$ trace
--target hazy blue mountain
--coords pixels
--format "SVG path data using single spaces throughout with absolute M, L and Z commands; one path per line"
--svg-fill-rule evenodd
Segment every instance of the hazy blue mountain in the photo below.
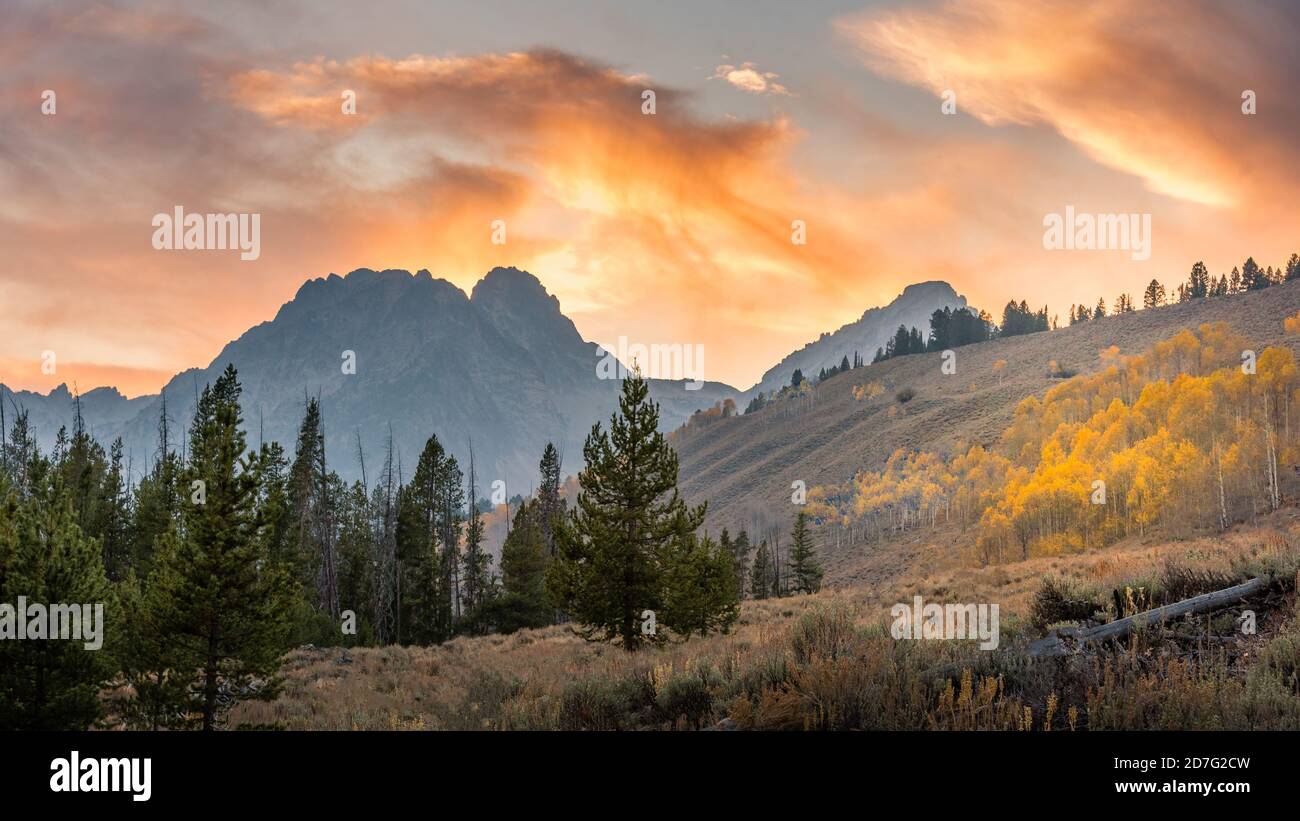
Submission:
M 794 371 L 799 368 L 809 379 L 814 377 L 823 369 L 838 366 L 846 355 L 851 363 L 856 352 L 869 364 L 877 349 L 883 347 L 900 325 L 915 327 L 928 337 L 930 317 L 934 311 L 947 307 L 954 309 L 967 307 L 967 300 L 945 282 L 930 281 L 907 286 L 901 295 L 885 306 L 867 309 L 861 318 L 830 333 L 823 333 L 818 339 L 791 353 L 763 375 L 762 379 L 745 393 L 746 400 L 760 392 L 770 392 L 789 384 Z
M 489 495 L 493 479 L 505 480 L 510 495 L 532 490 L 544 444 L 553 440 L 565 456 L 565 473 L 580 469 L 582 441 L 595 421 L 606 421 L 616 406 L 620 382 L 596 377 L 600 348 L 584 340 L 555 299 L 533 275 L 510 267 L 490 271 L 467 295 L 453 284 L 421 272 L 357 270 L 344 277 L 332 275 L 307 281 L 272 320 L 257 325 L 226 346 L 206 368 L 183 371 L 164 386 L 173 448 L 182 449 L 197 393 L 230 363 L 237 367 L 244 390 L 243 408 L 250 444 L 276 439 L 292 454 L 306 395 L 321 397 L 329 465 L 349 480 L 361 476 L 358 439 L 368 480 L 373 482 L 382 465 L 390 429 L 404 477 L 409 479 L 424 440 L 433 432 L 467 466 L 472 441 L 481 495 Z M 95 437 L 106 444 L 121 435 L 138 476 L 154 459 L 162 400 L 158 394 L 128 400 L 111 388 L 100 388 L 81 395 L 82 416 Z M 75 402 L 65 385 L 46 395 L 5 391 L 6 414 L 12 416 L 12 402 L 28 409 L 43 449 L 48 450 L 60 425 L 71 427 Z M 662 429 L 676 428 L 694 411 L 739 393 L 728 385 L 707 381 L 699 390 L 686 390 L 685 383 L 652 379 L 652 396 L 663 405 Z M 343 374 L 344 351 L 355 353 L 356 374 Z

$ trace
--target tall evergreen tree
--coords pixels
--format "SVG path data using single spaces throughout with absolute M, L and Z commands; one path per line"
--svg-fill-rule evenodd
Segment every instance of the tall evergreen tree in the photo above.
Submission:
M 452 619 L 451 594 L 445 585 L 439 543 L 439 522 L 441 517 L 440 476 L 446 456 L 435 434 L 428 439 L 422 451 L 412 481 L 398 490 L 397 545 L 402 574 L 398 582 L 402 592 L 398 631 L 404 641 L 416 643 L 441 642 L 450 636 Z
M 182 506 L 182 530 L 172 538 L 161 539 L 149 585 L 156 591 L 150 620 L 167 640 L 167 669 L 185 672 L 190 682 L 189 709 L 198 727 L 212 731 L 238 700 L 272 700 L 279 690 L 278 668 L 288 642 L 292 587 L 286 572 L 266 554 L 258 505 L 257 473 L 247 457 L 239 401 L 241 390 L 234 367 L 229 365 L 213 385 L 204 387 L 190 431 L 189 461 L 183 479 L 191 494 Z
M 372 584 L 372 625 L 377 643 L 386 644 L 395 641 L 400 644 L 403 639 L 400 630 L 401 595 L 400 584 L 402 573 L 398 544 L 399 506 L 400 497 L 391 428 L 390 427 L 384 464 L 378 481 L 371 495 L 370 511 L 373 579 Z
M 1210 295 L 1211 280 L 1208 270 L 1202 261 L 1198 261 L 1192 267 L 1187 284 L 1187 293 L 1190 298 L 1203 298 Z
M 750 561 L 749 554 L 752 549 L 747 532 L 742 530 L 735 539 L 731 546 L 733 558 L 733 571 L 735 575 L 737 592 L 740 598 L 744 598 L 746 591 L 746 583 Z
M 293 524 L 293 535 L 296 546 L 298 579 L 306 587 L 315 589 L 315 609 L 336 621 L 339 615 L 337 565 L 331 509 L 328 497 L 328 473 L 326 468 L 323 423 L 319 401 L 308 398 L 298 436 L 294 460 L 289 473 L 288 492 Z
M 31 497 L 40 481 L 40 476 L 48 467 L 48 462 L 40 453 L 35 440 L 35 434 L 30 425 L 29 414 L 26 409 L 17 408 L 5 443 L 6 453 L 6 462 L 13 490 L 22 500 Z
M 1165 304 L 1166 296 L 1166 292 L 1164 286 L 1156 280 L 1152 279 L 1144 291 L 1143 298 L 1143 305 L 1144 309 L 1151 309 Z
M 1283 279 L 1287 282 L 1300 279 L 1300 254 L 1293 253 L 1288 260 Z
M 98 695 L 115 671 L 111 646 L 87 649 L 84 621 L 82 638 L 36 640 L 29 631 L 27 640 L 17 640 L 18 606 L 73 607 L 79 619 L 85 614 L 83 604 L 102 607 L 100 641 L 110 638 L 120 621 L 105 573 L 99 543 L 84 536 L 68 503 L 62 499 L 49 500 L 33 497 L 20 503 L 7 478 L 0 474 L 0 729 L 55 730 L 86 730 L 102 716 Z
M 344 489 L 336 474 L 330 474 L 341 487 L 336 495 L 338 507 L 334 519 L 338 529 L 339 582 L 340 607 L 345 612 L 351 610 L 356 619 L 357 629 L 355 638 L 343 637 L 344 643 L 369 643 L 375 641 L 373 621 L 376 576 L 373 563 L 375 554 L 372 500 L 361 480 Z
M 152 469 L 135 488 L 134 516 L 131 537 L 132 566 L 138 579 L 146 579 L 152 570 L 155 543 L 178 519 L 180 508 L 179 478 L 183 467 L 179 456 L 170 449 L 170 423 L 166 407 L 166 392 L 161 395 L 161 408 L 158 426 L 158 444 Z
M 545 581 L 546 569 L 551 561 L 542 524 L 544 515 L 539 498 L 522 504 L 517 508 L 512 525 L 503 545 L 501 555 L 502 594 L 488 604 L 485 620 L 501 632 L 510 632 L 527 627 L 539 627 L 552 623 L 554 610 L 546 591 Z
M 484 523 L 477 502 L 477 490 L 474 457 L 471 445 L 469 473 L 466 496 L 470 502 L 465 529 L 465 546 L 463 560 L 465 594 L 464 599 L 466 611 L 476 612 L 490 596 L 492 591 L 491 554 L 486 551 L 484 544 Z
M 792 542 L 789 553 L 788 575 L 791 580 L 791 590 L 806 593 L 816 593 L 820 588 L 823 575 L 822 569 L 815 555 L 812 536 L 807 527 L 807 514 L 801 510 L 796 517 L 792 534 Z
M 555 545 L 554 532 L 557 520 L 565 513 L 565 500 L 560 496 L 561 473 L 562 466 L 559 454 L 553 443 L 548 442 L 539 465 L 540 479 L 538 494 L 540 520 L 548 555 L 555 556 Z
M 1242 290 L 1258 290 L 1269 287 L 1272 283 L 1252 257 L 1249 257 L 1243 265 L 1240 276 L 1240 286 Z
M 665 601 L 673 601 L 678 591 L 665 589 L 668 582 L 715 585 L 712 575 L 696 578 L 688 571 L 669 574 L 672 564 L 684 558 L 697 559 L 687 544 L 703 519 L 706 507 L 689 508 L 677 491 L 678 463 L 676 453 L 658 430 L 659 408 L 649 397 L 649 384 L 636 372 L 623 382 L 618 412 L 611 417 L 608 433 L 595 423 L 584 445 L 585 468 L 578 478 L 581 488 L 577 505 L 557 533 L 557 555 L 547 574 L 547 588 L 560 607 L 580 623 L 579 634 L 589 639 L 617 640 L 627 651 L 666 640 L 663 631 L 642 631 L 646 610 L 658 615 L 656 627 L 697 631 L 701 623 L 695 615 L 675 627 L 672 619 L 687 609 L 665 611 Z
M 739 591 L 735 584 L 733 554 L 709 537 L 697 538 L 693 533 L 684 532 L 668 548 L 672 553 L 665 567 L 663 609 L 659 616 L 674 632 L 685 639 L 693 635 L 705 635 L 717 631 L 726 632 L 739 615 Z
M 141 584 L 132 569 L 118 588 L 125 634 L 119 658 L 121 681 L 130 687 L 128 696 L 114 698 L 115 710 L 127 728 L 140 730 L 185 729 L 193 725 L 191 686 L 194 680 L 191 672 L 174 665 L 178 657 L 163 618 L 168 612 L 170 591 L 162 584 Z M 164 555 L 171 555 L 179 538 L 175 525 L 155 541 Z
M 123 443 L 119 436 L 110 447 L 110 458 L 107 471 L 103 475 L 98 492 L 97 515 L 94 535 L 100 539 L 106 573 L 111 581 L 119 581 L 124 578 L 131 563 L 129 494 L 126 485 L 123 461 Z
M 766 540 L 762 540 L 756 550 L 750 577 L 750 591 L 752 598 L 759 600 L 768 598 L 772 595 L 774 584 L 774 571 L 772 557 Z
M 434 488 L 437 509 L 436 530 L 441 548 L 440 565 L 443 573 L 441 585 L 445 602 L 451 603 L 449 609 L 451 620 L 448 626 L 448 636 L 454 631 L 456 621 L 461 617 L 461 598 L 460 547 L 463 524 L 462 511 L 465 505 L 463 486 L 463 475 L 454 456 L 448 452 L 438 466 Z

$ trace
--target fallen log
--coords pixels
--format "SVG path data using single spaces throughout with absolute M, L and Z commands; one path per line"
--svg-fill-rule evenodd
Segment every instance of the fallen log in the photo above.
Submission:
M 1124 637 L 1135 629 L 1164 622 L 1185 615 L 1209 612 L 1259 592 L 1267 587 L 1269 581 L 1263 577 L 1257 577 L 1241 584 L 1221 590 L 1212 592 L 1143 612 L 1102 625 L 1082 630 L 1072 630 L 1065 634 L 1066 638 L 1079 643 L 1105 641 Z M 1028 653 L 1032 658 L 1048 658 L 1066 654 L 1070 649 L 1059 634 L 1054 634 L 1029 644 Z

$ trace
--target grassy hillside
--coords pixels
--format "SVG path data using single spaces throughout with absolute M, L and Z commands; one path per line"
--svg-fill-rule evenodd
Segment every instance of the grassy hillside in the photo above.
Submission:
M 982 568 L 955 568 L 903 580 L 775 600 L 745 601 L 739 626 L 731 632 L 629 655 L 609 645 L 586 643 L 561 626 L 479 638 L 458 638 L 439 646 L 296 650 L 285 666 L 286 688 L 277 702 L 240 704 L 230 723 L 300 729 L 696 729 L 722 722 L 744 729 L 903 729 L 1300 728 L 1296 672 L 1300 663 L 1300 624 L 1294 611 L 1294 575 L 1300 560 L 1300 511 L 1286 508 L 1255 527 L 1183 542 L 1124 543 L 1093 553 Z M 1046 576 L 1075 591 L 1141 590 L 1157 602 L 1258 572 L 1263 567 L 1278 573 L 1281 592 L 1259 604 L 1259 633 L 1240 635 L 1230 613 L 1190 620 L 1162 632 L 1143 633 L 1123 645 L 1058 661 L 1032 662 L 1024 656 L 1025 644 L 1042 633 L 1033 616 Z M 888 607 L 917 594 L 931 601 L 987 601 L 1001 605 L 1002 646 L 991 653 L 967 641 L 897 642 L 888 634 Z
M 1206 299 L 1100 319 L 1046 332 L 956 348 L 956 373 L 942 374 L 940 353 L 904 356 L 834 376 L 816 387 L 811 397 L 772 405 L 758 412 L 721 420 L 674 438 L 680 456 L 683 492 L 694 501 L 709 500 L 708 529 L 748 527 L 752 532 L 771 528 L 787 533 L 795 508 L 791 503 L 791 484 L 799 479 L 809 486 L 842 482 L 862 468 L 878 468 L 896 449 L 925 450 L 951 456 L 972 444 L 991 445 L 1010 424 L 1016 404 L 1029 395 L 1040 396 L 1060 382 L 1059 373 L 1094 373 L 1103 367 L 1101 352 L 1114 346 L 1123 356 L 1139 353 L 1187 328 L 1224 321 L 1261 351 L 1272 344 L 1300 351 L 1300 337 L 1284 335 L 1282 321 L 1300 310 L 1300 283 L 1295 282 L 1260 291 Z M 872 555 L 824 544 L 830 585 L 874 579 L 879 571 Z M 888 564 L 906 563 L 914 548 L 905 538 Z M 884 392 L 873 400 L 857 398 L 854 391 L 875 382 Z M 905 404 L 894 397 L 905 389 L 914 395 Z

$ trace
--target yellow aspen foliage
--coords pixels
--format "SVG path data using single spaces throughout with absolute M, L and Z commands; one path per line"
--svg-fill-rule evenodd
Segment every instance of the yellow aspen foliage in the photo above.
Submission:
M 1196 528 L 1221 528 L 1279 507 L 1284 491 L 1300 490 L 1295 464 L 1300 460 L 1300 368 L 1289 350 L 1271 347 L 1258 354 L 1255 373 L 1243 373 L 1240 353 L 1249 346 L 1223 322 L 1183 331 L 1140 355 L 1122 356 L 1113 346 L 1100 352 L 1107 366 L 1101 372 L 1073 378 L 1020 402 L 995 448 L 975 446 L 948 458 L 924 451 L 895 451 L 878 470 L 863 469 L 843 486 L 818 490 L 814 495 L 821 519 L 880 540 L 916 528 L 953 524 L 976 531 L 969 541 L 978 560 L 988 562 L 1091 548 L 1159 528 L 1181 531 Z M 1293 323 L 1300 332 L 1300 313 Z
M 1284 318 L 1284 331 L 1289 334 L 1300 334 L 1300 311 L 1295 316 Z

